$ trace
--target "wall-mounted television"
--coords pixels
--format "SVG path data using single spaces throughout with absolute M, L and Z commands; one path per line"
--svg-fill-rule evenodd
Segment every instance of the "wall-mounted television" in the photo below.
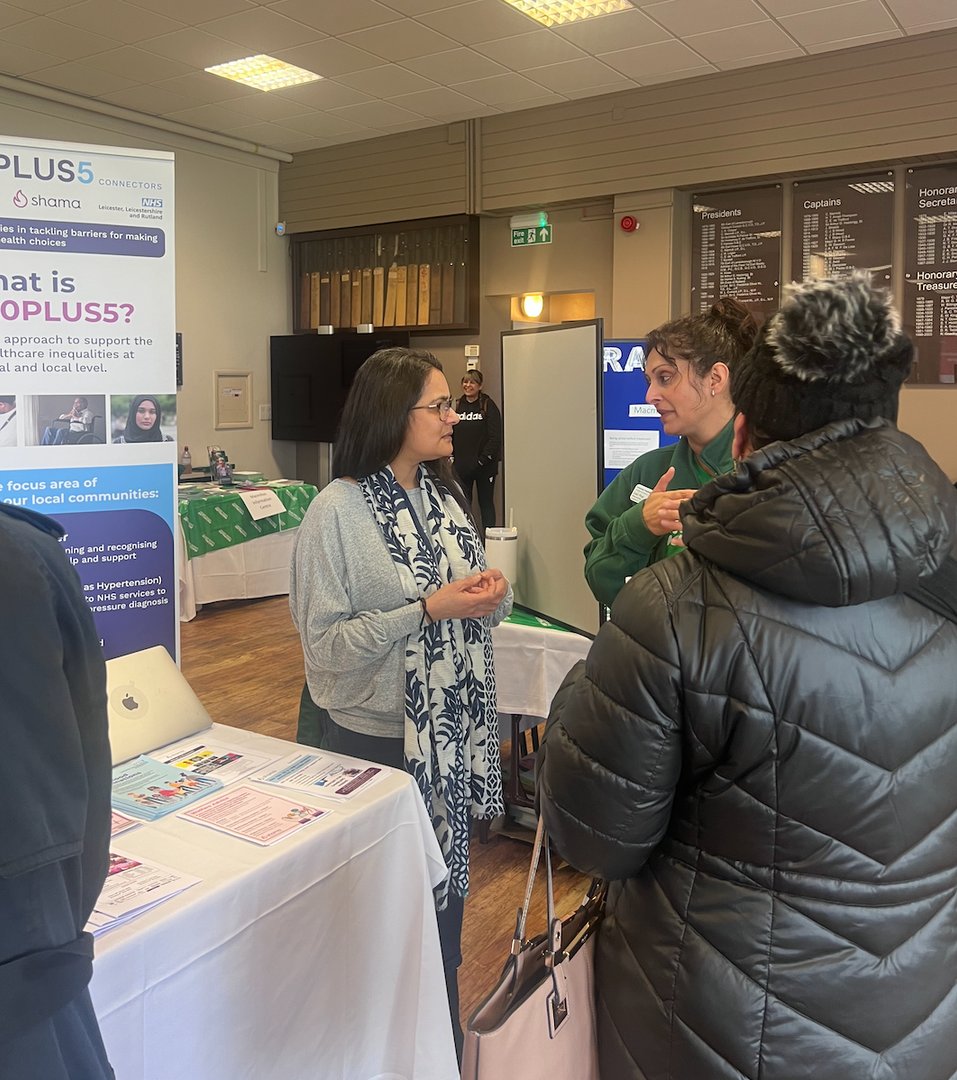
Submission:
M 405 331 L 379 331 L 370 335 L 344 332 L 331 335 L 305 334 L 274 336 L 270 338 L 272 439 L 311 442 L 333 442 L 347 393 L 360 366 L 370 355 L 382 348 L 409 345 L 409 333 Z

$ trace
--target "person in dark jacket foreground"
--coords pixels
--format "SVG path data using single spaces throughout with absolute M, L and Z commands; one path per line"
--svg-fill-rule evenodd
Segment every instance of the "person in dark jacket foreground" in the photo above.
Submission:
M 111 760 L 108 740 L 105 666 L 101 647 L 78 577 L 60 548 L 61 528 L 52 520 L 24 510 L 0 504 L 0 595 L 3 599 L 3 617 L 0 621 L 0 730 L 4 764 L 0 800 L 0 1075 L 5 1080 L 108 1080 L 112 1075 L 87 988 L 92 973 L 93 941 L 83 929 L 105 879 L 109 860 Z
M 541 751 L 538 798 L 556 848 L 573 866 L 611 881 L 596 962 L 602 1080 L 946 1080 L 957 1075 L 957 611 L 957 494 L 923 448 L 895 427 L 899 386 L 910 371 L 912 350 L 885 295 L 858 277 L 795 286 L 750 353 L 732 374 L 738 468 L 700 489 L 682 511 L 686 552 L 642 571 L 624 587 L 584 664 L 572 671 L 555 700 Z

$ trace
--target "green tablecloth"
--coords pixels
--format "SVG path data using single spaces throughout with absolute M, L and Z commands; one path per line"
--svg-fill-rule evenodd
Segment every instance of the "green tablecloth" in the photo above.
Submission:
M 566 632 L 573 632 L 570 627 L 554 623 L 515 604 L 511 613 L 504 621 L 513 625 L 528 626 Z
M 298 527 L 309 504 L 318 493 L 318 489 L 310 484 L 279 485 L 273 488 L 286 509 L 282 513 L 253 522 L 237 490 L 224 489 L 214 490 L 204 489 L 179 495 L 179 513 L 184 535 L 187 558 L 192 558 L 267 535 Z

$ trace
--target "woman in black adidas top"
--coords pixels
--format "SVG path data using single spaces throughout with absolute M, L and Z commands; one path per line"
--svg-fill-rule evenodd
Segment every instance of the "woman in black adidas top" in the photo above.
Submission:
M 476 369 L 467 372 L 461 382 L 463 394 L 454 406 L 460 419 L 453 430 L 454 466 L 468 503 L 472 503 L 473 485 L 477 490 L 479 507 L 483 530 L 495 525 L 495 511 L 493 501 L 493 490 L 501 454 L 502 432 L 501 412 L 489 396 L 481 391 L 483 379 L 482 373 Z

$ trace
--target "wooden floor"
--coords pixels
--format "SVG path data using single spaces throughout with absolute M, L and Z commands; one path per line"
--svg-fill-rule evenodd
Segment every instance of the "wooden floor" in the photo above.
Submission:
M 305 676 L 299 638 L 290 620 L 287 597 L 253 601 L 224 602 L 205 606 L 192 622 L 181 624 L 182 671 L 215 721 L 294 741 L 299 699 Z M 471 894 L 466 904 L 463 934 L 463 965 L 459 973 L 462 1023 L 496 980 L 505 961 L 524 890 L 531 848 L 527 843 L 494 833 L 488 844 L 473 842 L 471 857 Z M 587 880 L 566 866 L 556 872 L 556 906 L 561 915 L 575 906 L 587 887 Z M 544 887 L 539 885 L 528 928 L 533 934 L 545 929 Z

